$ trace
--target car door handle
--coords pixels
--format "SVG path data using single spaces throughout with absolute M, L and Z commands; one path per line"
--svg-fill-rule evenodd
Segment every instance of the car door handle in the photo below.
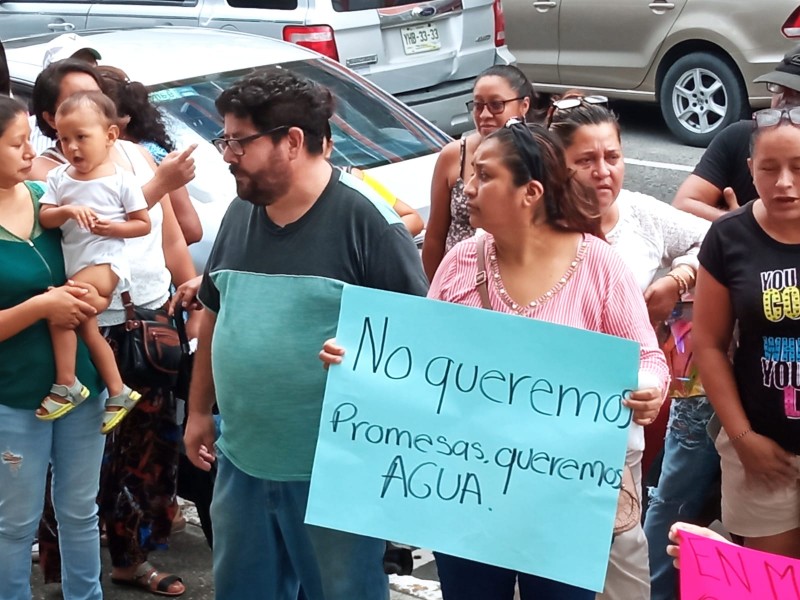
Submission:
M 648 5 L 651 10 L 660 11 L 672 10 L 676 7 L 675 3 L 669 2 L 652 2 Z
M 555 8 L 557 5 L 557 3 L 552 1 L 533 1 L 533 7 L 537 9 L 546 9 Z
M 66 22 L 64 23 L 50 23 L 46 26 L 52 31 L 71 31 L 75 30 L 75 24 Z

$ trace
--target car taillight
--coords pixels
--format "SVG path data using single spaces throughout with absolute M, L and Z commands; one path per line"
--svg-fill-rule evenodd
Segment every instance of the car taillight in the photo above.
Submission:
M 331 27 L 326 25 L 321 25 L 317 26 L 285 26 L 283 30 L 283 40 L 308 48 L 337 61 L 339 60 L 338 50 L 336 45 L 334 33 Z
M 800 6 L 798 6 L 786 20 L 781 29 L 784 36 L 788 38 L 795 38 L 800 37 Z
M 494 40 L 496 48 L 506 45 L 505 26 L 505 21 L 502 4 L 501 0 L 494 0 L 493 4 L 494 20 Z

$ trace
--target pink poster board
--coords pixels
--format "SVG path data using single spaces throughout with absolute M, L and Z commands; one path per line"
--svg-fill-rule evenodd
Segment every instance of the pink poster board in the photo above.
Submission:
M 735 545 L 717 541 L 682 531 L 680 547 L 680 583 L 682 600 L 800 600 L 800 560 L 748 549 Z

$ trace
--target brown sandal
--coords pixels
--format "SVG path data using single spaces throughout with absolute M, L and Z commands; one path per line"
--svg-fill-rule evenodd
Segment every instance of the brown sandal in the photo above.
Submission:
M 132 578 L 129 579 L 125 578 L 111 577 L 111 582 L 117 585 L 135 587 L 145 590 L 155 595 L 174 597 L 180 596 L 185 593 L 185 588 L 179 592 L 170 592 L 169 589 L 174 583 L 182 583 L 181 577 L 171 574 L 163 574 L 156 569 L 151 563 L 145 561 L 136 568 Z

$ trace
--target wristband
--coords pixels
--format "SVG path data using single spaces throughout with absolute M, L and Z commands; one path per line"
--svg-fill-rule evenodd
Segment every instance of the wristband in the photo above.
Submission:
M 675 267 L 675 269 L 683 269 L 682 273 L 685 275 L 688 289 L 691 289 L 694 285 L 696 281 L 697 273 L 694 268 L 687 264 L 680 264 Z
M 728 437 L 731 442 L 735 442 L 740 440 L 744 438 L 749 433 L 753 432 L 753 428 L 749 428 L 732 437 Z
M 670 277 L 678 283 L 680 297 L 688 291 L 688 285 L 686 280 L 682 276 L 672 272 L 669 273 L 667 273 L 667 277 Z

